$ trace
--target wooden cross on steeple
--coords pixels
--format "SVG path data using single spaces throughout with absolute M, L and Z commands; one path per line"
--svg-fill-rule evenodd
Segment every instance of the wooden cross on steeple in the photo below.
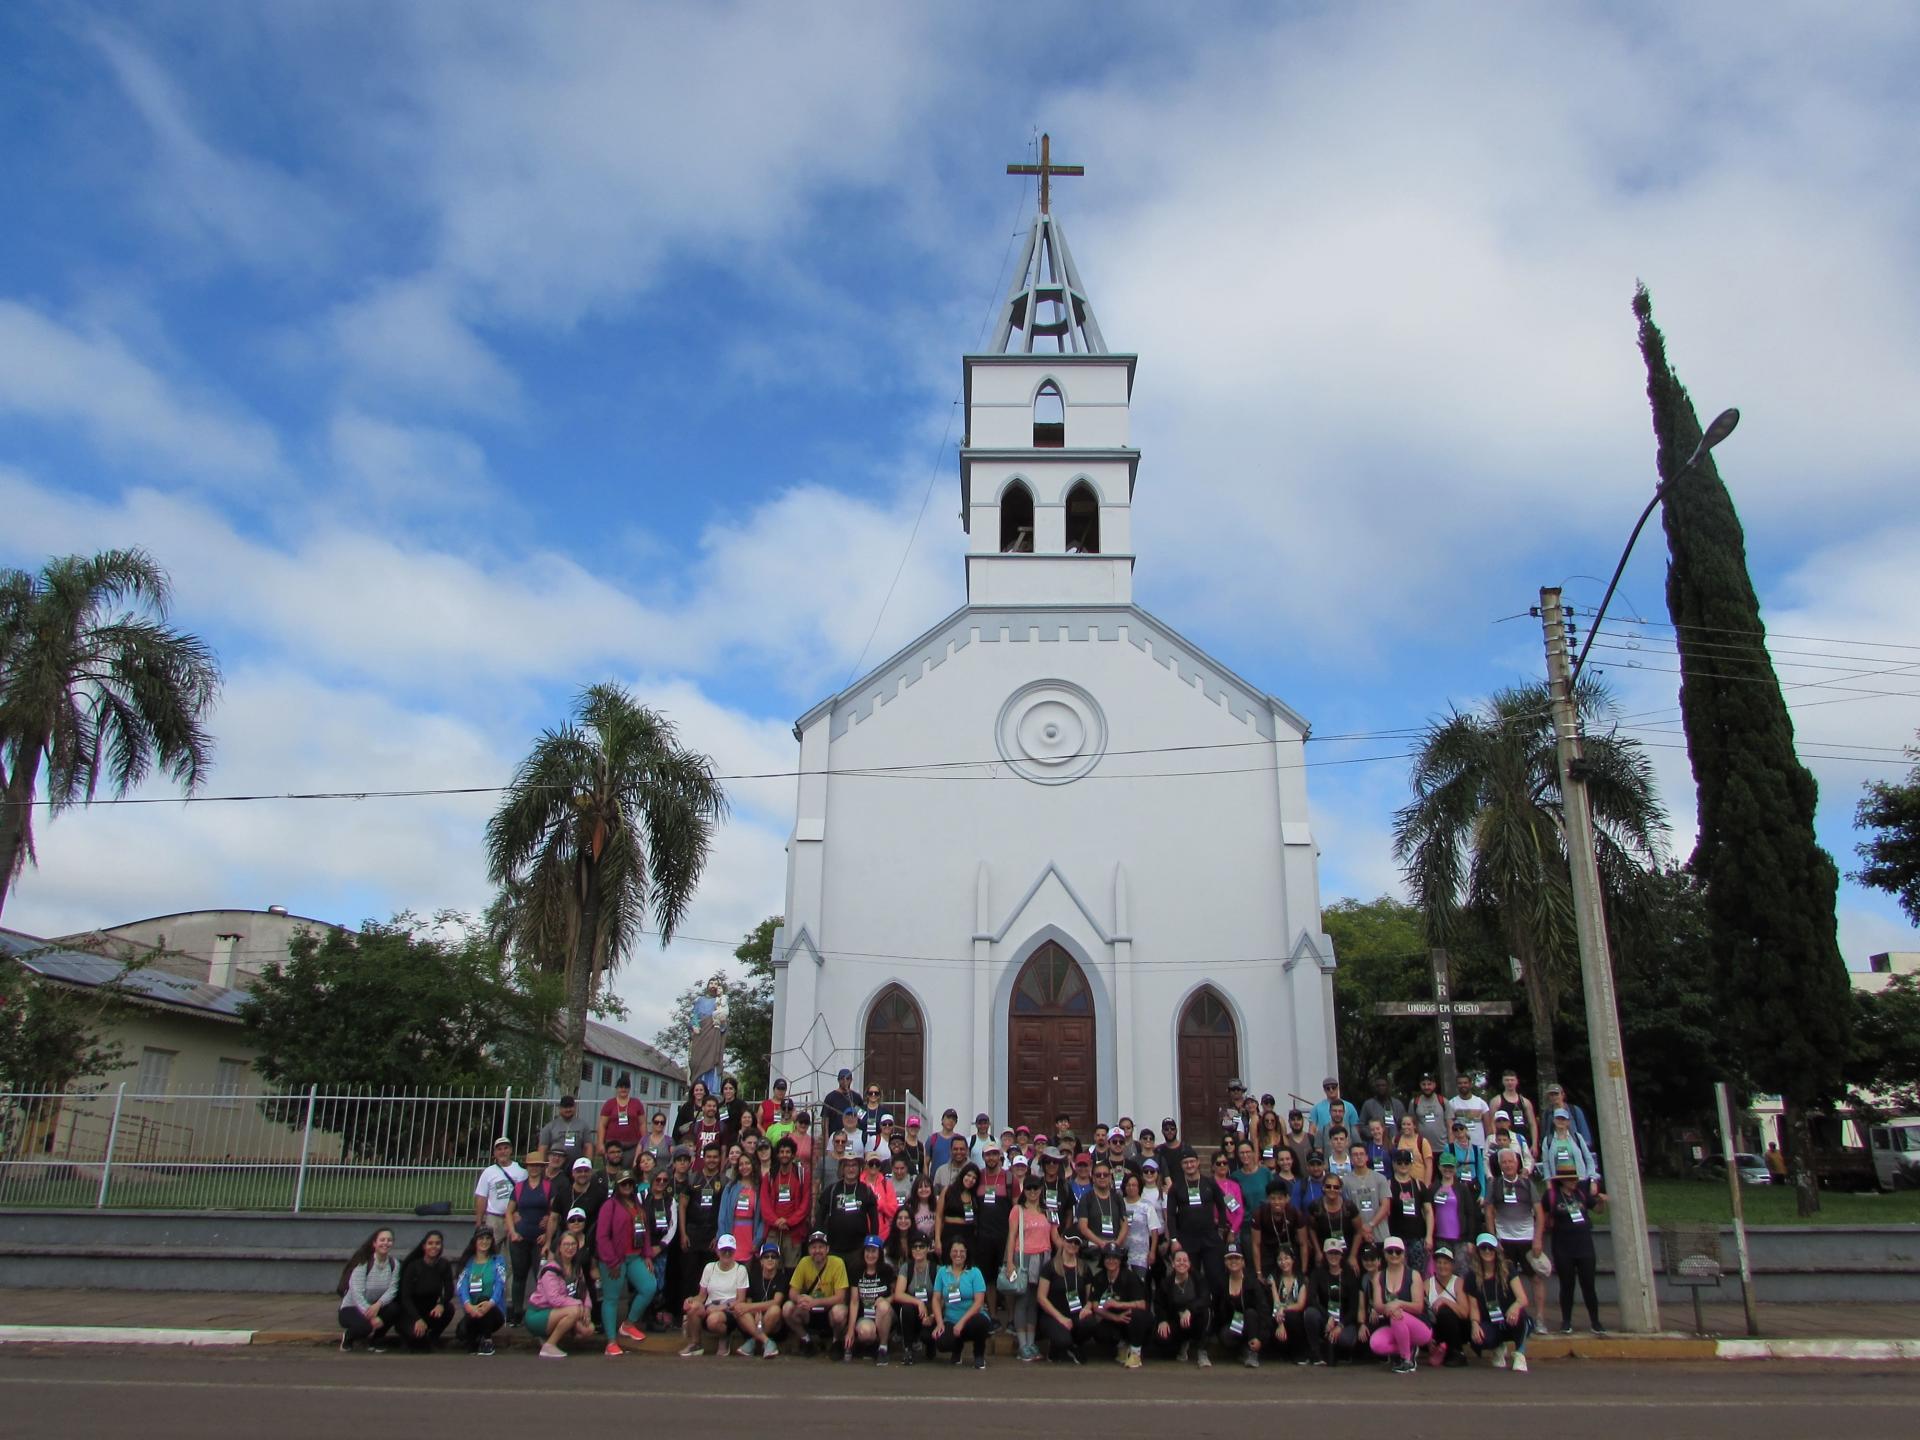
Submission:
M 1043 133 L 1040 143 L 1040 161 L 1038 165 L 1026 164 L 1009 164 L 1006 171 L 1010 175 L 1039 175 L 1039 209 L 1042 214 L 1050 213 L 1050 178 L 1055 175 L 1064 176 L 1084 176 L 1084 167 L 1080 165 L 1055 165 L 1050 160 L 1050 135 Z

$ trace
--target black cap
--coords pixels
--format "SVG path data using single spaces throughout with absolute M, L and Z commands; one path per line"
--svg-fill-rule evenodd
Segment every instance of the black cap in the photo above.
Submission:
M 558 1104 L 558 1108 L 565 1108 L 575 1105 L 576 1101 L 574 1096 L 570 1094 L 565 1094 L 560 1097 Z

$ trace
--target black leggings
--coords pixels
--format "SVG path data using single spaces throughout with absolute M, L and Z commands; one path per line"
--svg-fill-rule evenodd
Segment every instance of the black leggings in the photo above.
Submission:
M 1206 1345 L 1210 1337 L 1212 1321 L 1210 1305 L 1204 1300 L 1194 1306 L 1190 1312 L 1191 1325 L 1183 1329 L 1178 1323 L 1178 1314 L 1168 1314 L 1160 1317 L 1169 1327 L 1169 1338 L 1159 1343 L 1165 1352 L 1176 1357 L 1190 1344 Z M 1156 1335 L 1158 1320 L 1153 1326 Z
M 416 1337 L 412 1332 L 412 1321 L 404 1321 L 399 1332 L 410 1350 L 426 1350 L 432 1347 L 441 1337 L 453 1318 L 453 1310 L 447 1307 L 437 1319 L 427 1314 L 417 1317 L 425 1322 L 426 1334 Z
M 1138 1348 L 1144 1345 L 1150 1332 L 1151 1322 L 1146 1310 L 1142 1308 L 1132 1311 L 1126 1320 L 1099 1319 L 1094 1328 L 1094 1339 L 1113 1344 L 1117 1349 L 1122 1346 Z
M 983 1358 L 990 1326 L 984 1311 L 975 1313 L 962 1324 L 948 1326 L 945 1337 L 955 1361 L 959 1360 L 963 1344 L 971 1340 L 975 1359 Z
M 1038 1333 L 1040 1341 L 1048 1350 L 1050 1358 L 1059 1358 L 1061 1351 L 1077 1348 L 1091 1339 L 1095 1332 L 1095 1321 L 1090 1311 L 1083 1310 L 1070 1328 L 1046 1311 L 1040 1310 L 1038 1316 Z
M 1449 1309 L 1437 1309 L 1430 1313 L 1434 1344 L 1448 1347 L 1450 1357 L 1454 1355 L 1464 1355 L 1471 1338 L 1471 1324 L 1467 1318 Z
M 933 1353 L 929 1322 L 923 1319 L 918 1305 L 896 1304 L 893 1314 L 895 1331 L 901 1345 L 910 1351 L 923 1343 L 927 1345 L 929 1358 Z
M 1596 1262 L 1594 1256 L 1590 1254 L 1582 1257 L 1568 1258 L 1553 1256 L 1559 1283 L 1559 1294 L 1562 1328 L 1570 1328 L 1572 1323 L 1575 1284 L 1577 1279 L 1591 1326 L 1596 1329 L 1600 1328 L 1600 1323 L 1596 1289 Z
M 462 1315 L 456 1328 L 456 1335 L 471 1349 L 476 1349 L 481 1341 L 490 1338 L 505 1324 L 505 1314 L 496 1306 L 478 1316 Z
M 394 1312 L 383 1307 L 378 1319 L 370 1322 L 364 1312 L 352 1305 L 342 1305 L 339 1310 L 339 1323 L 349 1342 L 364 1340 L 374 1341 L 383 1340 L 393 1334 L 395 1322 L 393 1316 Z
M 1351 1360 L 1359 1344 L 1358 1327 L 1344 1322 L 1331 1340 L 1327 1337 L 1328 1315 L 1314 1306 L 1307 1306 L 1302 1315 L 1307 1345 L 1313 1359 L 1329 1364 L 1345 1359 Z

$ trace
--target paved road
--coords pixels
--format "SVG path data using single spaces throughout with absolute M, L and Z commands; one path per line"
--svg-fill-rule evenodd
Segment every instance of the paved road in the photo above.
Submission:
M 1645 1436 L 1750 1437 L 1758 1433 L 1912 1433 L 1920 1418 L 1920 1366 L 1790 1363 L 1617 1364 L 1563 1361 L 1520 1376 L 1479 1368 L 1393 1377 L 1375 1367 L 1332 1371 L 1271 1367 L 1255 1373 L 1221 1367 L 1207 1373 L 1165 1363 L 1131 1375 L 1106 1362 L 1079 1371 L 998 1361 L 989 1368 L 830 1366 L 823 1362 L 576 1356 L 559 1363 L 505 1352 L 489 1361 L 456 1353 L 419 1357 L 260 1347 L 225 1352 L 12 1346 L 0 1352 L 0 1435 L 137 1433 L 143 1440 L 338 1439 L 343 1434 L 544 1434 L 618 1413 L 623 1400 L 644 1399 L 649 1427 L 692 1427 L 724 1415 L 724 1433 L 808 1440 L 844 1437 L 852 1415 L 900 1414 L 886 1409 L 849 1412 L 842 1401 L 908 1399 L 931 1431 L 958 1423 L 1004 1423 L 1044 1434 L 1074 1427 L 1244 1440 L 1250 1424 L 1349 1428 L 1358 1402 L 1375 1425 L 1426 1435 L 1486 1436 L 1487 1404 L 1511 1397 L 1533 1418 L 1550 1413 L 1556 1440 L 1612 1439 L 1631 1426 Z

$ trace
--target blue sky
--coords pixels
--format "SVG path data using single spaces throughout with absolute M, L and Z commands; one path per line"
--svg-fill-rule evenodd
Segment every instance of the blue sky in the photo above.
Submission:
M 1138 598 L 1331 735 L 1407 727 L 1540 671 L 1538 625 L 1517 618 L 1548 582 L 1591 604 L 1651 483 L 1652 445 L 1627 300 L 1642 277 L 1701 411 L 1738 403 L 1745 420 L 1721 453 L 1773 631 L 1801 736 L 1822 786 L 1821 837 L 1849 869 L 1859 785 L 1897 774 L 1920 717 L 1918 204 L 1910 164 L 1920 19 L 1899 5 L 1540 8 L 1106 5 L 26 5 L 0 14 L 0 146 L 11 219 L 0 231 L 0 564 L 118 543 L 147 544 L 176 577 L 179 620 L 215 641 L 227 670 L 213 792 L 493 784 L 584 682 L 615 677 L 663 708 L 730 773 L 792 767 L 791 719 L 962 600 L 956 463 L 946 426 L 1034 194 L 1001 172 L 1046 128 L 1088 178 L 1060 182 L 1058 206 L 1111 345 L 1138 352 Z M 50 933 L 185 908 L 276 903 L 333 919 L 484 904 L 479 799 L 100 809 L 49 826 L 6 920 Z M 1325 766 L 1310 778 L 1326 899 L 1394 887 L 1385 827 L 1406 790 L 1403 761 Z M 780 905 L 790 783 L 744 783 L 686 935 L 728 940 Z M 1692 790 L 1673 720 L 1673 661 L 1657 624 L 1604 658 L 1659 767 L 1679 852 L 1691 846 Z M 693 940 L 635 958 L 620 983 L 646 1032 L 672 992 L 726 949 Z M 1840 929 L 1848 960 L 1920 943 L 1888 900 L 1847 887 Z M 1664 618 L 1657 529 L 1627 576 L 1621 614 Z M 1400 752 L 1385 739 L 1323 744 L 1326 761 Z

